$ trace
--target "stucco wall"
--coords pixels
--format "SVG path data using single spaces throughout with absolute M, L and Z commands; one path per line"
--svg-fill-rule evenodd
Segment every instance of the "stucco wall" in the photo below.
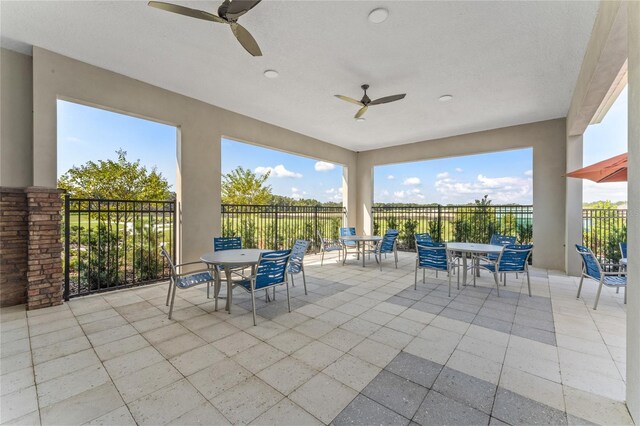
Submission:
M 533 147 L 533 171 L 534 237 L 535 249 L 534 262 L 536 266 L 560 270 L 564 270 L 565 199 L 565 189 L 566 131 L 564 118 L 515 126 L 440 139 L 424 141 L 406 145 L 362 152 L 358 153 L 357 182 L 359 190 L 356 206 L 363 211 L 358 213 L 358 228 L 366 232 L 371 232 L 371 208 L 373 200 L 373 185 L 372 168 L 377 165 L 407 162 L 524 148 Z
M 638 255 L 640 244 L 640 2 L 628 2 L 628 9 L 628 80 L 628 146 L 629 150 L 628 181 L 628 247 L 635 252 L 635 256 L 629 256 L 628 273 L 627 338 L 627 402 L 629 410 L 636 424 L 640 424 L 640 259 Z
M 33 150 L 34 184 L 46 187 L 56 187 L 56 100 L 61 98 L 174 125 L 179 128 L 177 193 L 180 206 L 181 234 L 179 238 L 182 257 L 189 260 L 197 259 L 204 252 L 211 250 L 211 238 L 220 233 L 221 140 L 223 136 L 293 153 L 341 164 L 354 171 L 356 167 L 356 154 L 349 150 L 198 101 L 40 48 L 34 47 L 33 54 L 34 127 Z M 348 206 L 351 221 L 355 221 L 356 208 Z M 354 173 L 348 173 L 350 186 L 355 187 Z
M 7 187 L 24 187 L 33 185 L 32 152 L 32 134 L 33 130 L 32 109 L 32 57 L 4 49 L 0 49 L 0 90 L 2 94 L 0 102 L 0 186 Z

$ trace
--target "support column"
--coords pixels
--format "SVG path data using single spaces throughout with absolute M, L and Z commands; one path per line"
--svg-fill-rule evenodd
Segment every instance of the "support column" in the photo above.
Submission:
M 27 281 L 27 309 L 32 310 L 62 304 L 63 298 L 62 243 L 60 232 L 62 203 L 61 190 L 56 189 L 29 187 L 25 189 L 28 212 L 28 256 L 26 277 Z
M 346 210 L 346 216 L 344 220 L 343 226 L 352 226 L 357 223 L 357 199 L 356 195 L 358 192 L 356 189 L 356 178 L 357 176 L 356 165 L 350 166 L 343 166 L 342 192 L 343 200 L 343 206 Z
M 358 161 L 357 180 L 356 189 L 357 187 L 357 233 L 371 235 L 373 231 L 373 216 L 372 212 L 373 202 L 373 190 L 374 186 L 373 177 L 373 166 L 370 164 L 364 164 Z
M 628 223 L 627 228 L 628 246 L 636 255 L 629 256 L 627 296 L 627 332 L 626 355 L 627 363 L 626 398 L 629 411 L 635 423 L 640 424 L 640 258 L 637 251 L 640 246 L 640 2 L 630 1 L 628 5 L 628 154 Z
M 581 262 L 574 248 L 575 244 L 582 244 L 582 197 L 583 183 L 582 179 L 567 178 L 566 187 L 565 216 L 565 268 L 568 275 L 576 276 L 580 275 L 581 269 Z M 566 173 L 583 167 L 583 135 L 569 136 L 568 134 L 566 146 Z

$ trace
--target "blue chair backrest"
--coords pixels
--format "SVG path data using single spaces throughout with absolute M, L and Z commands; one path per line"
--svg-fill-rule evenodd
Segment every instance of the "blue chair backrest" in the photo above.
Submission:
M 308 247 L 309 242 L 305 240 L 296 240 L 294 246 L 292 247 L 290 261 L 288 269 L 288 272 L 293 273 L 297 273 L 301 271 L 302 267 L 302 263 Z
M 429 233 L 419 233 L 419 234 L 415 234 L 415 239 L 416 243 L 422 245 L 426 243 L 432 243 L 433 241 Z
M 356 234 L 356 228 L 354 227 L 341 227 L 340 230 L 340 235 L 341 237 L 350 236 L 355 236 Z M 350 246 L 356 246 L 357 244 L 356 242 L 352 241 L 347 241 L 346 240 L 345 245 Z
M 424 244 L 416 244 L 418 256 L 418 262 L 420 267 L 448 271 L 448 259 L 446 245 L 443 243 L 426 243 Z
M 622 257 L 623 258 L 627 258 L 627 243 L 625 242 L 621 242 L 620 245 L 620 249 Z
M 242 242 L 241 237 L 214 237 L 213 241 L 214 251 L 221 251 L 233 249 L 242 249 Z
M 500 255 L 498 262 L 498 271 L 503 272 L 520 272 L 525 270 L 526 264 L 534 246 L 532 245 L 526 245 L 511 244 L 504 246 L 503 250 Z
M 257 267 L 255 288 L 258 289 L 282 283 L 286 280 L 286 271 L 292 250 L 281 250 L 262 253 Z
M 576 244 L 576 249 L 582 258 L 583 262 L 583 273 L 588 276 L 597 280 L 600 280 L 601 276 L 601 269 L 600 265 L 592 251 L 586 247 Z
M 398 236 L 398 231 L 393 229 L 388 229 L 385 234 L 380 244 L 380 253 L 389 253 L 393 252 L 395 242 Z
M 495 245 L 503 245 L 503 246 L 516 244 L 516 237 L 514 236 L 509 236 L 497 234 L 493 234 L 491 237 L 490 244 Z

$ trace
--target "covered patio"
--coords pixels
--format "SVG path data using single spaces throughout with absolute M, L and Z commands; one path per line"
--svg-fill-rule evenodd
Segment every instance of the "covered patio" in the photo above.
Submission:
M 0 218 L 1 424 L 465 424 L 637 424 L 640 419 L 640 170 L 640 2 L 604 1 L 600 2 L 523 2 L 489 13 L 476 2 L 407 2 L 405 34 L 391 26 L 371 27 L 368 2 L 344 2 L 349 13 L 336 13 L 329 2 L 264 2 L 265 19 L 252 21 L 274 53 L 261 59 L 237 55 L 237 44 L 200 45 L 167 15 L 148 15 L 145 2 L 2 2 L 2 124 L 0 166 Z M 527 296 L 525 277 L 509 278 L 498 299 L 492 275 L 483 272 L 476 287 L 467 285 L 447 296 L 446 277 L 430 275 L 413 290 L 415 254 L 401 252 L 397 270 L 387 260 L 381 271 L 349 261 L 343 266 L 329 255 L 322 267 L 317 253 L 305 257 L 309 295 L 298 284 L 292 291 L 292 312 L 288 314 L 283 293 L 273 302 L 258 301 L 258 325 L 253 327 L 250 298 L 238 291 L 231 312 L 216 311 L 203 286 L 177 292 L 173 319 L 167 319 L 166 282 L 64 301 L 60 232 L 61 191 L 57 189 L 57 100 L 66 100 L 176 126 L 176 261 L 192 261 L 211 251 L 212 238 L 221 235 L 221 139 L 228 138 L 343 166 L 344 226 L 356 227 L 358 235 L 373 235 L 374 166 L 516 149 L 533 149 L 533 234 L 532 297 Z M 623 77 L 628 78 L 629 126 L 628 246 L 637 249 L 628 261 L 628 305 L 623 303 L 624 293 L 605 288 L 597 310 L 592 309 L 597 287 L 589 279 L 576 299 L 581 263 L 574 246 L 582 241 L 582 183 L 564 176 L 582 165 L 583 131 L 609 104 Z M 334 109 L 334 93 L 346 93 L 373 78 L 391 94 L 416 88 L 406 115 L 399 109 L 356 124 L 351 110 Z M 467 16 L 481 31 L 460 39 L 460 25 L 448 25 Z M 297 13 L 289 37 L 272 35 L 271 28 Z M 381 50 L 371 54 L 341 31 L 361 34 Z M 460 106 L 438 103 L 437 98 L 459 87 Z M 293 59 L 288 41 L 298 38 L 310 44 Z M 395 49 L 408 39 L 417 41 L 411 54 Z M 192 27 L 198 39 L 212 41 L 206 27 Z M 261 80 L 276 65 L 281 70 L 280 80 Z M 425 40 L 432 41 L 440 56 L 425 51 Z M 449 17 L 425 26 L 423 16 Z M 366 72 L 368 62 L 376 63 L 381 75 Z M 504 23 L 510 32 L 497 35 L 491 30 Z M 306 25 L 317 18 L 323 26 Z
M 625 405 L 625 312 L 622 295 L 606 289 L 597 312 L 590 309 L 595 295 L 595 283 L 587 283 L 581 299 L 576 299 L 577 279 L 561 273 L 534 268 L 531 272 L 533 297 L 528 297 L 524 278 L 509 279 L 497 298 L 491 275 L 484 273 L 475 287 L 468 285 L 447 298 L 447 279 L 428 272 L 426 281 L 413 290 L 415 255 L 401 252 L 398 270 L 385 261 L 382 273 L 376 268 L 361 268 L 354 257 L 343 266 L 330 256 L 321 268 L 317 254 L 306 260 L 308 296 L 299 283 L 292 291 L 292 313 L 287 313 L 285 291 L 279 291 L 274 302 L 259 301 L 258 326 L 253 327 L 250 298 L 237 292 L 231 316 L 222 309 L 216 312 L 203 287 L 178 292 L 173 319 L 167 320 L 166 283 L 131 290 L 76 299 L 61 306 L 26 312 L 23 306 L 2 309 L 3 337 L 3 421 L 12 424 L 336 424 L 512 424 L 632 424 Z

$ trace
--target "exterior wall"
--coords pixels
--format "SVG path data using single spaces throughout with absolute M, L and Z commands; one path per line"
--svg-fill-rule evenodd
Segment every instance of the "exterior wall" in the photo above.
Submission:
M 577 276 L 581 274 L 581 261 L 575 249 L 575 244 L 582 244 L 582 217 L 583 183 L 582 179 L 566 178 L 566 203 L 565 220 L 566 224 L 565 241 L 566 247 L 564 263 L 567 274 Z M 583 167 L 583 135 L 576 136 L 567 136 L 567 158 L 566 171 L 569 172 Z
M 0 187 L 0 307 L 17 305 L 26 303 L 27 289 L 28 232 L 28 212 L 26 195 L 23 189 Z
M 0 49 L 0 91 L 2 95 L 0 99 L 0 186 L 7 187 L 25 187 L 33 184 L 32 153 L 32 135 L 33 131 L 32 108 L 32 57 L 4 49 Z
M 377 165 L 407 162 L 533 147 L 533 172 L 534 235 L 535 249 L 534 264 L 539 267 L 560 270 L 564 270 L 565 242 L 565 196 L 566 180 L 563 176 L 566 169 L 566 130 L 564 118 L 527 124 L 422 142 L 362 152 L 358 153 L 358 206 L 361 210 L 358 214 L 358 227 L 366 232 L 372 232 L 371 210 L 373 199 L 373 184 L 372 169 Z
M 628 106 L 628 142 L 629 146 L 628 185 L 628 246 L 635 251 L 635 256 L 630 256 L 628 265 L 627 345 L 627 377 L 626 381 L 627 389 L 627 404 L 631 415 L 636 424 L 640 424 L 640 258 L 638 254 L 640 243 L 640 2 L 628 2 L 628 9 L 628 80 Z
M 341 164 L 351 170 L 356 169 L 356 154 L 352 151 L 195 100 L 40 48 L 34 46 L 33 55 L 34 130 L 33 151 L 34 184 L 46 187 L 56 187 L 56 99 L 61 98 L 174 125 L 179 127 L 177 191 L 180 218 L 182 225 L 179 237 L 179 252 L 185 260 L 198 259 L 201 254 L 211 250 L 211 238 L 220 233 L 221 138 L 226 137 L 292 153 Z M 355 185 L 354 173 L 348 173 L 349 185 Z M 356 212 L 355 207 L 347 206 L 350 212 Z

